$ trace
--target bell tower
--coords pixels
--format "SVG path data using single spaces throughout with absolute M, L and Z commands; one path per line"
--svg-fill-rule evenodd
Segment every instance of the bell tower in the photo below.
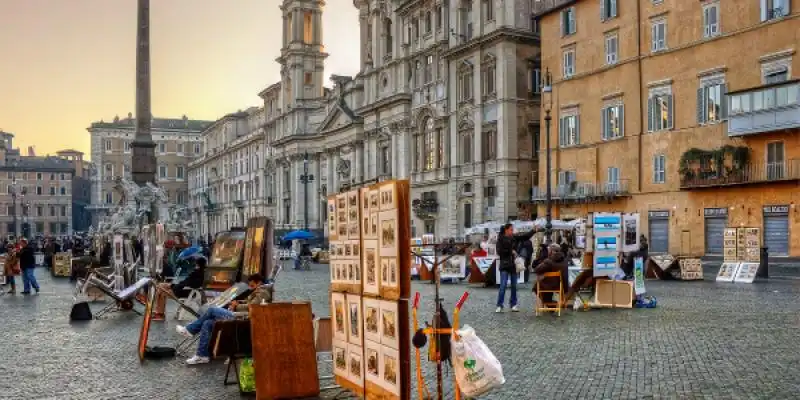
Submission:
M 283 43 L 280 57 L 276 60 L 281 64 L 282 100 L 282 110 L 288 110 L 296 107 L 298 100 L 319 98 L 323 96 L 324 62 L 328 55 L 324 50 L 322 30 L 322 16 L 325 0 L 283 0 L 281 7 L 283 19 Z

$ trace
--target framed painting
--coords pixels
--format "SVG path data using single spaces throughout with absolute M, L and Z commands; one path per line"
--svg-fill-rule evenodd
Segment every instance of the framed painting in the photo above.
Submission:
M 224 232 L 217 235 L 212 252 L 211 259 L 208 265 L 212 267 L 220 267 L 225 268 L 238 269 L 242 259 L 243 252 L 246 233 L 244 230 L 231 230 L 233 231 Z
M 339 340 L 334 340 L 332 347 L 332 354 L 334 361 L 334 374 L 349 380 L 349 375 L 347 365 L 347 354 L 348 346 L 346 342 Z
M 335 198 L 329 198 L 327 202 L 328 212 L 328 234 L 331 239 L 336 239 L 337 232 L 336 209 L 336 202 Z
M 363 351 L 362 347 L 360 345 L 348 344 L 348 359 L 347 361 L 349 381 L 359 387 L 364 387 L 364 374 Z
M 381 344 L 394 349 L 399 349 L 399 326 L 398 303 L 391 301 L 382 300 L 380 304 L 380 321 L 381 319 L 380 328 Z
M 396 191 L 396 187 L 395 182 L 389 182 L 384 184 L 379 187 L 379 193 L 380 211 L 395 210 L 397 207 L 396 198 L 397 200 Z
M 401 385 L 400 374 L 400 363 L 398 351 L 394 349 L 384 346 L 383 345 L 380 353 L 382 361 L 379 366 L 381 378 L 382 387 L 395 396 L 400 396 L 400 389 Z
M 378 244 L 377 240 L 364 240 L 364 246 L 361 265 L 363 268 L 363 289 L 364 293 L 379 295 L 380 293 L 380 276 Z
M 365 368 L 365 381 L 373 383 L 379 386 L 382 386 L 382 381 L 380 372 L 381 350 L 381 345 L 366 339 L 364 348 Z
M 379 224 L 379 213 L 375 212 L 371 214 L 369 219 L 370 233 L 370 237 L 376 239 L 378 239 L 379 235 L 379 228 L 378 230 Z
M 358 190 L 354 190 L 346 193 L 347 199 L 348 221 L 350 223 L 358 222 L 359 218 L 359 195 Z
M 347 308 L 348 338 L 348 343 L 361 346 L 363 337 L 362 299 L 360 296 L 352 295 L 346 295 Z
M 393 257 L 397 255 L 397 240 L 398 238 L 397 211 L 385 211 L 380 213 L 379 219 L 380 249 L 380 255 L 383 257 Z
M 380 211 L 381 208 L 379 198 L 380 200 L 380 193 L 379 189 L 371 189 L 369 193 L 369 203 L 370 213 Z
M 332 319 L 333 333 L 334 340 L 335 339 L 347 342 L 347 325 L 346 314 L 347 310 L 346 298 L 344 294 L 335 292 L 331 294 Z
M 370 205 L 369 200 L 369 195 L 371 190 L 368 188 L 361 188 L 360 190 L 361 202 L 362 214 L 369 214 Z
M 381 306 L 381 300 L 372 298 L 365 298 L 363 300 L 363 307 L 364 323 L 363 327 L 365 340 L 377 343 L 381 342 L 380 322 Z
M 379 274 L 380 278 L 380 288 L 397 288 L 399 285 L 399 273 L 397 263 L 397 259 L 393 257 L 380 257 L 380 270 Z
M 270 219 L 263 217 L 256 218 L 251 218 L 248 222 L 248 227 L 246 233 L 245 245 L 244 249 L 242 274 L 241 279 L 246 280 L 249 276 L 258 273 L 268 277 L 271 272 L 266 266 L 270 261 L 264 257 L 266 239 L 271 223 Z

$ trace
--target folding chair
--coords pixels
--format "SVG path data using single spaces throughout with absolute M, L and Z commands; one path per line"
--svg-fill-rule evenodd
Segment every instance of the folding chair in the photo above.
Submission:
M 332 334 L 332 323 L 330 317 L 319 317 L 314 320 L 315 342 L 316 354 L 317 362 L 323 362 L 327 365 L 333 366 L 332 343 L 333 339 Z M 327 390 L 341 387 L 333 382 L 331 385 L 323 386 L 321 385 L 320 390 Z M 329 380 L 333 381 L 335 375 L 320 375 L 320 383 L 324 380 Z
M 95 314 L 95 318 L 99 318 L 108 313 L 124 310 L 131 310 L 142 316 L 142 313 L 135 309 L 133 305 L 136 295 L 140 290 L 145 288 L 151 283 L 152 279 L 148 277 L 141 279 L 129 287 L 119 292 L 115 292 L 112 288 L 96 277 L 89 281 L 91 285 L 97 288 L 115 301 L 108 305 Z
M 541 280 L 537 280 L 536 287 L 536 316 L 540 315 L 540 312 L 557 312 L 560 317 L 563 303 L 564 299 L 565 301 L 563 284 L 561 271 L 555 272 L 547 272 L 543 274 L 543 278 Z M 559 290 L 541 290 L 541 281 L 549 278 L 557 278 L 559 282 Z M 558 294 L 558 302 L 544 302 L 541 295 L 545 293 Z

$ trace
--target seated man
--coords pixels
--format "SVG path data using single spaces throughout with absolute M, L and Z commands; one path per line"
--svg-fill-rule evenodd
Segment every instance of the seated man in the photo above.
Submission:
M 542 274 L 550 272 L 561 272 L 561 282 L 565 293 L 569 291 L 568 278 L 568 263 L 566 258 L 562 252 L 560 245 L 551 245 L 548 250 L 548 257 L 542 261 L 534 268 L 534 272 L 537 276 L 537 281 L 540 281 L 542 290 L 558 290 L 560 281 L 556 278 L 545 278 Z M 554 303 L 553 293 L 542 293 L 539 297 L 543 303 Z M 537 291 L 537 285 L 533 284 L 533 292 Z M 567 299 L 558 299 L 562 303 Z
M 157 286 L 162 290 L 156 291 L 156 303 L 155 312 L 153 318 L 154 321 L 163 321 L 165 318 L 165 311 L 167 295 L 164 291 L 167 291 L 179 298 L 183 298 L 188 297 L 192 289 L 198 289 L 202 288 L 204 281 L 204 274 L 207 261 L 205 258 L 197 258 L 194 270 L 190 273 L 188 277 L 178 283 L 161 283 Z
M 229 320 L 235 317 L 234 312 L 247 312 L 249 304 L 271 303 L 272 299 L 273 289 L 271 285 L 264 285 L 263 278 L 258 274 L 253 274 L 248 279 L 249 291 L 244 293 L 240 298 L 249 293 L 245 301 L 232 301 L 227 309 L 212 307 L 196 320 L 185 327 L 179 325 L 175 328 L 179 334 L 189 337 L 200 334 L 196 355 L 190 358 L 185 362 L 189 365 L 202 364 L 210 362 L 210 355 L 209 346 L 214 322 L 218 320 Z

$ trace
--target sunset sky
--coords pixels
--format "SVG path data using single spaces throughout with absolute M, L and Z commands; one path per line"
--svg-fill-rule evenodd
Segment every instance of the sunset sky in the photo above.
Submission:
M 136 0 L 0 0 L 0 130 L 15 133 L 15 146 L 24 150 L 34 145 L 38 156 L 73 147 L 89 154 L 89 135 L 86 129 L 92 121 L 109 120 L 135 111 L 135 46 Z M 279 80 L 279 66 L 275 61 L 281 46 L 281 18 L 278 0 L 151 0 L 152 111 L 155 116 L 214 120 L 227 113 L 259 104 L 258 91 Z M 326 74 L 354 75 L 358 70 L 359 41 L 358 12 L 350 0 L 328 0 L 323 17 L 323 38 L 329 57 L 326 61 Z

